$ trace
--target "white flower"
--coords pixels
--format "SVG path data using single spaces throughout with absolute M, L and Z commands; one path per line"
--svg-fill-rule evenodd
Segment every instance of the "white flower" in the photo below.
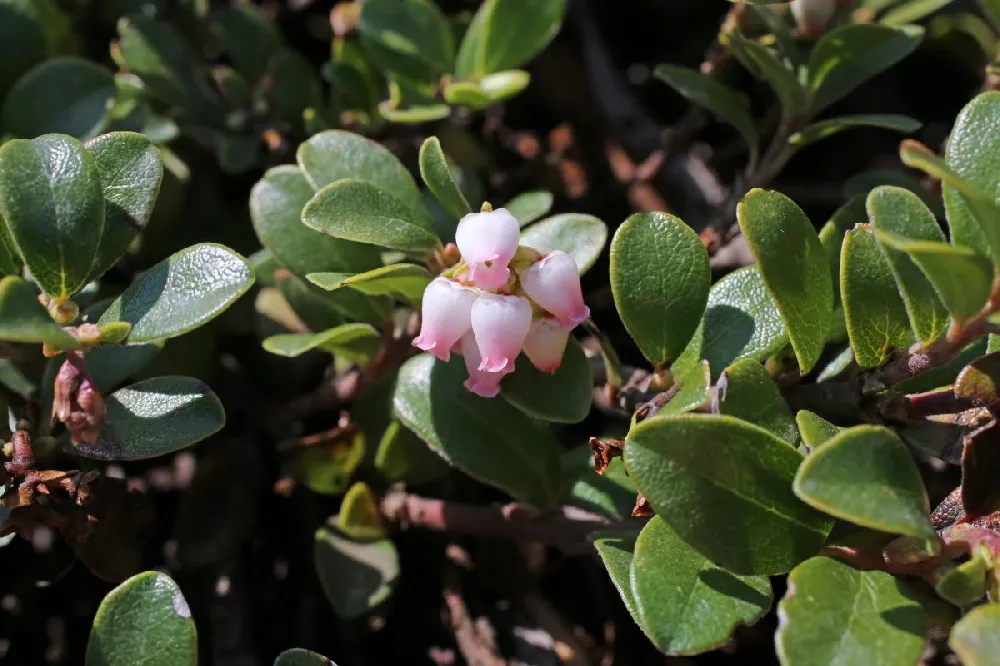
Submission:
M 477 342 L 474 334 L 471 330 L 463 336 L 459 343 L 469 377 L 463 382 L 466 389 L 484 398 L 493 398 L 500 392 L 500 380 L 512 371 L 513 367 L 499 372 L 487 372 L 479 369 L 482 360 Z
M 479 293 L 448 278 L 438 277 L 428 285 L 423 295 L 421 328 L 420 333 L 411 343 L 416 347 L 427 352 L 444 361 L 448 361 L 453 347 L 471 327 L 471 311 Z
M 508 265 L 517 250 L 520 240 L 520 231 L 518 222 L 507 210 L 502 208 L 488 212 L 472 213 L 463 217 L 459 223 L 455 233 L 456 242 L 463 259 L 469 267 L 469 278 L 476 286 L 486 289 L 495 289 L 501 286 L 508 280 L 510 273 Z
M 482 357 L 479 369 L 488 372 L 511 371 L 531 326 L 532 312 L 529 302 L 524 297 L 484 293 L 472 305 L 471 323 L 479 351 Z
M 564 326 L 571 328 L 581 323 L 589 317 L 590 312 L 583 300 L 579 273 L 575 260 L 565 252 L 555 251 L 547 255 L 524 271 L 520 277 L 520 284 L 526 294 L 540 306 L 555 317 Z
M 560 367 L 571 329 L 561 324 L 556 320 L 551 318 L 545 318 L 533 322 L 523 346 L 523 350 L 528 359 L 535 367 L 544 372 L 555 373 Z

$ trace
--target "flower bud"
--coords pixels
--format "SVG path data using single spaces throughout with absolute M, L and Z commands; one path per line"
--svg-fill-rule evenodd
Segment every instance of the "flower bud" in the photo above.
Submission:
M 455 240 L 463 259 L 469 267 L 469 278 L 476 286 L 486 289 L 495 289 L 501 286 L 508 280 L 510 273 L 508 265 L 517 250 L 520 240 L 520 229 L 517 220 L 504 208 L 488 212 L 472 213 L 463 217 L 459 223 L 455 233 Z
M 420 334 L 411 342 L 416 347 L 427 352 L 444 361 L 449 361 L 452 348 L 471 327 L 471 311 L 478 292 L 446 278 L 438 277 L 429 284 L 424 293 L 422 303 L 422 318 Z
M 473 304 L 471 316 L 472 328 L 482 359 L 478 369 L 492 373 L 513 370 L 515 359 L 520 351 L 531 325 L 532 313 L 531 305 L 524 297 L 484 293 Z
M 520 283 L 526 294 L 540 306 L 555 317 L 563 326 L 574 327 L 589 317 L 590 312 L 583 300 L 579 273 L 575 260 L 565 252 L 555 251 L 547 255 L 523 272 L 520 277 Z
M 818 36 L 826 30 L 836 10 L 837 0 L 792 0 L 790 8 L 796 22 L 804 35 L 811 36 Z
M 523 350 L 530 362 L 541 371 L 554 374 L 560 367 L 571 329 L 561 324 L 556 320 L 551 318 L 545 318 L 533 322 L 524 343 Z
M 471 392 L 485 398 L 493 398 L 500 392 L 500 382 L 512 369 L 499 372 L 487 372 L 479 369 L 482 359 L 474 333 L 470 331 L 464 335 L 460 342 L 461 350 L 469 376 L 464 383 L 465 388 Z

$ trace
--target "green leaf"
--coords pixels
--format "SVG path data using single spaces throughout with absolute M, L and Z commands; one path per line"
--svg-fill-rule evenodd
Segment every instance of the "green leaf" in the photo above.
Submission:
M 795 73 L 769 49 L 758 42 L 747 38 L 738 32 L 732 31 L 725 36 L 734 54 L 752 74 L 766 81 L 774 91 L 781 105 L 783 117 L 787 119 L 793 118 L 804 110 L 808 102 L 806 89 L 799 81 Z
M 362 273 L 353 274 L 347 273 L 310 273 L 305 276 L 311 283 L 324 290 L 333 291 L 347 287 L 368 295 L 381 295 L 390 296 L 417 306 L 421 301 L 424 290 L 431 280 L 430 274 L 424 267 L 414 264 L 400 263 L 381 267 Z
M 300 145 L 296 153 L 297 161 L 313 190 L 317 192 L 326 186 L 343 179 L 351 178 L 372 183 L 391 195 L 411 211 L 407 218 L 412 222 L 426 224 L 426 213 L 419 190 L 410 173 L 390 151 L 378 143 L 356 134 L 339 130 L 328 130 L 315 135 Z
M 113 74 L 104 68 L 84 59 L 67 57 L 47 60 L 30 71 L 13 86 L 4 100 L 1 114 L 3 130 L 17 137 L 30 138 L 49 133 L 67 134 L 82 140 L 96 136 L 106 127 L 117 91 Z
M 96 444 L 81 443 L 75 446 L 74 452 L 81 457 L 110 461 L 124 461 L 141 460 L 162 456 L 184 448 L 200 441 L 220 430 L 225 425 L 225 414 L 221 402 L 206 384 L 190 377 L 164 376 L 144 380 L 121 389 L 106 398 L 107 419 Z
M 1000 603 L 988 603 L 973 609 L 953 626 L 948 643 L 958 656 L 964 666 L 990 666 L 996 662 L 996 657 L 1000 652 Z
M 434 82 L 452 69 L 455 57 L 455 46 L 453 34 L 447 20 L 437 5 L 427 0 L 366 0 L 362 7 L 358 28 L 362 44 L 372 62 L 382 70 L 394 72 L 410 80 Z
M 517 219 L 521 227 L 525 226 L 547 214 L 553 205 L 554 197 L 551 192 L 544 190 L 533 190 L 521 194 L 506 203 L 504 207 L 513 216 Z
M 347 435 L 328 441 L 313 444 L 303 449 L 299 458 L 301 481 L 313 492 L 329 495 L 340 495 L 347 489 L 354 473 L 364 458 L 366 447 L 363 433 L 357 432 L 352 435 Z
M 842 431 L 842 429 L 827 421 L 813 412 L 802 410 L 796 414 L 796 420 L 803 442 L 811 449 L 815 449 L 822 445 Z
M 269 18 L 260 8 L 254 5 L 244 4 L 223 8 L 212 15 L 212 28 L 223 48 L 236 68 L 251 82 L 257 81 L 265 72 L 268 60 L 284 46 L 284 41 L 276 23 Z
M 846 233 L 859 224 L 867 222 L 867 213 L 865 209 L 865 198 L 861 196 L 854 196 L 845 204 L 836 210 L 820 230 L 818 234 L 821 243 L 827 255 L 834 287 L 834 302 L 836 311 L 843 300 L 840 291 L 840 267 L 843 243 Z
M 386 528 L 379 509 L 378 502 L 370 488 L 364 482 L 358 481 L 349 488 L 341 504 L 340 510 L 336 517 L 336 527 L 344 534 L 357 540 L 370 541 L 387 537 Z
M 834 522 L 800 501 L 792 491 L 791 484 L 803 456 L 795 448 L 764 430 L 733 417 L 699 414 L 651 418 L 633 427 L 626 441 L 624 459 L 630 476 L 656 511 L 684 540 L 704 556 L 735 573 L 774 575 L 788 571 L 796 564 L 818 552 Z
M 917 195 L 921 200 L 932 212 L 935 218 L 944 218 L 945 214 L 941 198 L 926 187 L 918 174 L 891 169 L 872 169 L 857 174 L 847 179 L 844 185 L 844 195 L 850 198 L 860 197 L 862 201 L 874 188 L 885 185 L 903 188 Z M 862 217 L 851 222 L 850 226 L 857 222 L 864 221 Z
M 487 108 L 492 102 L 491 98 L 480 87 L 477 82 L 467 81 L 456 81 L 448 84 L 443 91 L 443 97 L 448 104 L 459 106 L 463 106 L 473 110 L 481 110 Z
M 790 138 L 790 144 L 800 148 L 839 133 L 845 130 L 858 127 L 873 127 L 891 130 L 906 134 L 910 134 L 916 131 L 922 126 L 921 122 L 906 116 L 890 114 L 859 114 L 855 115 L 838 117 L 824 120 L 811 124 Z
M 833 288 L 825 253 L 809 220 L 794 202 L 779 193 L 754 188 L 749 192 L 737 207 L 737 217 L 768 290 L 773 297 L 783 320 L 802 373 L 808 373 L 819 359 L 827 339 L 833 308 Z
M 392 420 L 386 428 L 379 443 L 374 460 L 375 467 L 388 482 L 406 481 L 408 485 L 418 485 L 436 480 L 446 475 L 450 470 L 448 464 L 428 447 L 420 438 L 396 420 Z
M 464 362 L 454 357 L 450 363 L 443 363 L 424 353 L 405 362 L 401 369 L 393 399 L 394 410 L 398 418 L 441 456 L 473 478 L 503 490 L 518 500 L 539 508 L 549 508 L 558 500 L 559 482 L 559 444 L 549 431 L 503 400 L 479 398 L 463 387 L 465 375 Z
M 176 583 L 164 573 L 148 571 L 131 577 L 109 593 L 100 604 L 91 629 L 86 651 L 85 666 L 132 666 L 138 662 L 146 666 L 197 666 L 197 632 L 188 604 Z
M 691 69 L 666 64 L 656 65 L 653 74 L 659 79 L 669 85 L 686 98 L 695 103 L 705 107 L 738 130 L 750 149 L 749 163 L 753 166 L 757 162 L 759 147 L 759 140 L 754 119 L 746 102 L 740 95 L 729 87 L 713 78 Z
M 344 619 L 352 619 L 364 615 L 385 601 L 391 593 L 399 574 L 399 557 L 391 540 L 360 541 L 348 538 L 333 526 L 329 525 L 315 532 L 314 551 L 314 562 L 321 587 L 337 615 Z
M 93 156 L 102 181 L 104 201 L 104 226 L 89 274 L 89 280 L 97 279 L 115 264 L 149 222 L 159 192 L 163 174 L 163 165 L 158 149 L 143 135 L 132 132 L 112 132 L 92 139 L 84 144 Z
M 309 118 L 315 120 L 319 115 L 314 110 L 324 104 L 324 91 L 312 61 L 297 51 L 290 49 L 282 49 L 269 59 L 265 75 L 272 84 L 264 91 L 264 98 L 274 114 L 295 126 L 304 125 L 309 133 Z
M 624 604 L 636 623 L 641 625 L 631 584 L 631 567 L 638 534 L 627 532 L 599 532 L 592 536 L 593 542 L 598 553 L 613 584 L 617 590 Z
M 493 103 L 497 103 L 513 97 L 524 90 L 530 82 L 531 78 L 528 72 L 517 69 L 512 69 L 488 74 L 478 81 L 478 89 Z
M 15 342 L 36 343 L 46 343 L 58 349 L 76 349 L 80 347 L 80 343 L 54 321 L 39 301 L 35 290 L 22 278 L 12 275 L 0 278 L 0 340 Z
M 1000 203 L 1000 131 L 997 127 L 997 115 L 1000 111 L 1000 92 L 992 91 L 976 96 L 958 115 L 947 144 L 946 153 L 947 166 L 956 177 L 981 194 L 977 197 L 958 183 L 944 181 L 943 196 L 952 242 L 972 247 L 981 251 L 991 251 L 995 262 L 1000 261 L 1000 217 L 995 212 L 996 207 L 984 206 L 979 197 L 993 203 Z
M 646 358 L 654 365 L 664 364 L 677 358 L 692 337 L 705 310 L 711 278 L 707 252 L 697 234 L 681 220 L 666 213 L 639 213 L 631 216 L 618 228 L 611 243 L 610 280 L 616 307 L 626 328 Z
M 950 319 L 934 288 L 921 270 L 908 255 L 885 244 L 879 244 L 889 264 L 904 302 L 913 332 L 921 342 L 929 342 L 945 335 L 950 324 Z M 899 187 L 881 186 L 872 190 L 867 199 L 867 212 L 873 228 L 878 232 L 883 231 L 897 234 L 910 240 L 921 241 L 944 242 L 945 238 L 933 214 L 916 194 Z
M 333 661 L 319 654 L 306 650 L 298 648 L 294 648 L 285 651 L 278 655 L 273 666 L 337 666 Z
M 752 624 L 770 608 L 772 600 L 771 581 L 765 576 L 739 576 L 716 565 L 695 550 L 659 516 L 654 516 L 644 528 L 635 543 L 630 572 L 631 585 L 640 625 L 659 650 L 671 655 L 691 655 L 715 649 L 725 644 L 738 626 Z
M 924 649 L 929 622 L 923 607 L 911 598 L 901 583 L 889 574 L 878 571 L 861 571 L 844 562 L 826 557 L 815 557 L 798 566 L 789 577 L 788 591 L 778 606 L 779 616 L 783 618 L 776 635 L 776 643 L 780 662 L 787 666 L 834 666 L 838 664 L 865 664 L 869 666 L 912 666 L 918 662 Z
M 761 427 L 792 445 L 799 444 L 799 431 L 787 403 L 768 373 L 760 363 L 751 359 L 745 359 L 730 366 L 723 372 L 716 386 L 719 412 L 732 416 Z
M 0 207 L 6 220 L 10 238 L 37 283 L 50 296 L 61 299 L 69 298 L 86 284 L 104 224 L 104 205 L 100 176 L 95 160 L 79 141 L 63 135 L 45 135 L 31 140 L 10 140 L 0 148 Z
M 990 407 L 1000 403 L 1000 353 L 990 352 L 977 358 L 964 367 L 954 380 L 954 392 L 956 397 L 973 401 L 977 406 Z
M 433 136 L 425 140 L 421 147 L 419 155 L 419 163 L 421 176 L 427 186 L 441 204 L 454 218 L 459 219 L 472 211 L 467 200 L 456 182 L 452 174 L 438 138 Z
M 160 262 L 141 275 L 108 308 L 99 321 L 100 326 L 123 320 L 132 325 L 129 343 L 139 343 L 175 337 L 191 331 L 218 316 L 249 289 L 254 281 L 253 269 L 244 257 L 221 245 L 202 243 L 185 249 Z
M 822 37 L 811 52 L 808 67 L 808 84 L 813 96 L 813 112 L 818 112 L 844 97 L 861 84 L 907 57 L 919 46 L 925 30 L 918 26 L 906 26 L 898 28 L 872 24 L 851 24 L 836 28 Z
M 637 490 L 627 475 L 623 462 L 619 459 L 612 459 L 603 473 L 599 475 L 594 471 L 593 454 L 589 446 L 585 445 L 562 455 L 564 478 L 564 503 L 611 517 L 625 518 L 630 516 L 635 505 Z
M 380 346 L 379 333 L 372 325 L 363 323 L 347 323 L 319 333 L 291 334 L 282 334 L 269 337 L 263 341 L 263 348 L 271 353 L 287 357 L 296 357 L 314 349 L 321 349 L 330 353 L 341 356 L 350 362 L 363 363 L 373 358 Z
M 9 89 L 22 75 L 51 54 L 52 48 L 48 27 L 42 15 L 42 5 L 49 5 L 48 9 L 59 14 L 59 9 L 51 5 L 50 0 L 39 2 L 32 0 L 0 0 L 0 100 L 4 97 Z
M 904 1 L 888 11 L 879 18 L 879 22 L 886 25 L 893 25 L 898 26 L 917 22 L 951 3 L 954 0 L 910 0 Z
M 711 391 L 711 373 L 707 362 L 703 361 L 688 367 L 678 368 L 674 379 L 681 386 L 676 394 L 657 412 L 657 416 L 665 416 L 686 413 L 702 407 L 709 402 Z
M 515 371 L 503 379 L 500 394 L 505 400 L 530 416 L 549 422 L 578 423 L 589 415 L 593 394 L 593 379 L 590 363 L 579 344 L 575 340 L 570 339 L 558 370 L 552 374 L 540 371 L 525 359 L 517 363 Z
M 496 72 L 518 68 L 540 52 L 558 33 L 566 10 L 566 0 L 487 0 L 480 7 L 467 30 L 459 48 L 455 68 L 456 77 L 460 79 L 477 79 Z
M 533 224 L 523 231 L 521 237 L 521 244 L 535 249 L 544 254 L 557 250 L 561 250 L 572 256 L 576 262 L 580 273 L 584 273 L 592 267 L 601 253 L 607 240 L 607 226 L 600 219 L 590 215 L 575 213 L 567 213 L 552 216 Z
M 302 219 L 306 226 L 337 238 L 402 250 L 432 249 L 441 242 L 423 223 L 414 222 L 410 211 L 401 201 L 378 186 L 368 182 L 349 178 L 340 180 L 321 189 L 306 205 L 302 213 Z
M 935 592 L 944 599 L 958 606 L 967 606 L 983 598 L 987 592 L 988 563 L 980 553 L 976 551 L 968 561 L 956 565 L 939 578 L 935 584 Z
M 884 427 L 867 425 L 846 429 L 828 440 L 805 460 L 795 477 L 794 491 L 802 500 L 832 516 L 880 531 L 934 540 L 936 533 L 929 519 L 929 502 L 920 473 L 905 445 L 893 432 Z
M 882 365 L 894 350 L 908 347 L 914 340 L 907 312 L 888 262 L 880 250 L 875 234 L 866 226 L 859 226 L 846 234 L 842 248 L 841 261 L 841 291 L 847 330 L 856 361 L 861 368 L 873 368 Z
M 944 306 L 956 320 L 963 321 L 977 314 L 985 305 L 992 289 L 994 270 L 990 259 L 971 248 L 941 242 L 913 241 L 885 232 L 877 232 L 879 242 L 905 253 L 914 261 L 934 287 Z

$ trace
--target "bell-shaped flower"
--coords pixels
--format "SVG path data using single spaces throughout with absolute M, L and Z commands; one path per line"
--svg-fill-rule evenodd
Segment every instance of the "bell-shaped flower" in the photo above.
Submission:
M 555 373 L 560 367 L 571 329 L 552 318 L 547 317 L 533 322 L 523 346 L 523 351 L 531 363 L 542 372 Z
M 837 0 L 792 0 L 790 8 L 797 24 L 805 35 L 814 37 L 823 33 L 829 26 L 837 7 Z
M 583 300 L 579 273 L 575 260 L 565 252 L 555 250 L 532 265 L 520 275 L 520 284 L 526 294 L 541 307 L 555 317 L 563 326 L 574 327 L 589 317 L 590 312 Z
M 482 359 L 474 333 L 470 331 L 463 336 L 459 343 L 464 362 L 469 376 L 464 383 L 465 388 L 471 392 L 485 398 L 493 398 L 500 392 L 500 381 L 513 369 L 496 372 L 488 372 L 479 369 Z
M 490 373 L 514 370 L 514 362 L 522 347 L 531 325 L 532 311 L 530 303 L 524 297 L 484 293 L 472 304 L 471 323 L 481 357 L 479 369 Z
M 429 284 L 424 293 L 422 303 L 422 318 L 420 334 L 411 343 L 416 347 L 427 352 L 444 361 L 448 361 L 453 347 L 471 327 L 471 312 L 478 295 L 477 291 L 446 278 L 438 277 Z
M 520 240 L 520 229 L 517 220 L 504 208 L 488 212 L 472 213 L 464 216 L 458 225 L 455 234 L 456 243 L 463 259 L 469 267 L 469 278 L 476 286 L 486 289 L 495 289 L 501 286 L 508 280 L 510 273 L 508 265 L 517 250 Z

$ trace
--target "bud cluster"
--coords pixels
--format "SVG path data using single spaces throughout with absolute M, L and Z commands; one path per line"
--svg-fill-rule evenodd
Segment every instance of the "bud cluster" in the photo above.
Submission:
M 560 365 L 571 330 L 589 316 L 589 309 L 583 302 L 579 273 L 575 260 L 565 252 L 555 251 L 543 256 L 533 249 L 520 246 L 520 229 L 517 220 L 505 209 L 492 210 L 485 204 L 483 211 L 464 216 L 456 229 L 456 244 L 463 259 L 459 264 L 429 284 L 423 296 L 421 331 L 412 344 L 446 362 L 453 351 L 462 355 L 469 375 L 465 383 L 467 389 L 483 397 L 495 397 L 499 392 L 501 379 L 514 370 L 516 357 L 523 351 L 530 362 L 540 370 L 554 374 Z

